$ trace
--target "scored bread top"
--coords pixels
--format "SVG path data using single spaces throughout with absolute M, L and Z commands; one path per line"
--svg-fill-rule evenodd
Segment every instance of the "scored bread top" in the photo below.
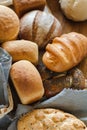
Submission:
M 45 108 L 47 109 L 38 109 L 31 111 L 33 112 L 28 113 L 19 119 L 17 125 L 17 130 L 86 130 L 86 128 L 85 124 L 74 116 L 70 114 L 66 113 L 65 113 L 62 111 L 55 109 L 49 108 Z
M 20 31 L 19 35 L 21 39 L 30 40 L 37 43 L 40 48 L 42 48 L 52 39 L 57 36 L 61 36 L 60 35 L 62 31 L 62 27 L 61 24 L 52 14 L 44 12 L 38 10 L 34 10 L 34 11 L 29 12 L 22 17 L 20 21 Z

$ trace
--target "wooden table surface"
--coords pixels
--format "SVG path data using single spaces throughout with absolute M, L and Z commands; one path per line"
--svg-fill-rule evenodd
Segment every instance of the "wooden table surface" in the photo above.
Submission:
M 60 0 L 47 0 L 47 4 L 48 8 L 53 15 L 59 20 L 62 26 L 63 30 L 62 34 L 63 33 L 66 33 L 74 31 L 77 32 L 81 33 L 87 36 L 87 21 L 81 22 L 74 22 L 67 19 L 63 14 L 60 8 L 59 1 Z

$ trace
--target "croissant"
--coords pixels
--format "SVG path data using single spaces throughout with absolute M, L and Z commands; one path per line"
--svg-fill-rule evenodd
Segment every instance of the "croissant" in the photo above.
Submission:
M 53 71 L 57 72 L 61 72 L 66 71 L 77 65 L 87 54 L 87 37 L 82 34 L 74 32 L 70 32 L 72 33 L 64 34 L 62 36 L 54 38 L 52 44 L 48 44 L 46 47 L 46 52 L 44 54 L 42 59 L 44 64 L 45 64 L 47 68 Z

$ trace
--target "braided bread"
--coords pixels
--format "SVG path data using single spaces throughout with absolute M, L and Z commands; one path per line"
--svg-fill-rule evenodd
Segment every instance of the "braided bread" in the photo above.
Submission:
M 61 72 L 66 71 L 77 65 L 87 54 L 87 37 L 86 37 L 83 35 L 79 33 L 74 32 L 70 32 L 72 33 L 64 34 L 60 37 L 58 37 L 54 38 L 54 39 L 52 43 L 53 44 L 48 44 L 46 47 L 46 51 L 44 55 L 43 56 L 43 62 L 46 66 L 48 68 L 53 71 L 57 72 Z

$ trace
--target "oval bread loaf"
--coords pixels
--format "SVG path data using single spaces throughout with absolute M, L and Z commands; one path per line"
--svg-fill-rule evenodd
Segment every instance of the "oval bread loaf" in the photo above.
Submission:
M 59 36 L 61 33 L 62 28 L 60 23 L 53 15 L 48 13 L 48 14 L 44 12 L 36 10 L 32 11 L 26 14 L 21 18 L 20 23 L 20 30 L 19 35 L 21 39 L 23 39 L 33 41 L 38 44 L 39 47 L 41 48 L 45 46 L 48 42 L 50 40 L 56 36 Z
M 46 66 L 48 68 L 53 71 L 57 72 L 61 72 L 66 71 L 72 68 L 78 64 L 87 54 L 87 37 L 79 33 L 74 32 L 70 32 L 72 33 L 64 34 L 60 37 L 58 37 L 54 38 L 53 42 L 52 43 L 47 45 L 45 54 L 43 56 L 43 62 Z
M 41 77 L 38 71 L 32 63 L 26 60 L 21 60 L 13 64 L 10 71 L 10 75 L 14 86 L 20 99 L 23 105 L 24 104 L 28 104 L 32 103 L 41 99 L 44 93 L 44 89 Z
M 36 43 L 30 41 L 24 40 L 13 40 L 15 41 L 10 41 L 6 42 L 1 45 L 3 49 L 4 48 L 12 57 L 13 62 L 15 62 L 21 60 L 28 60 L 32 62 L 33 64 L 37 64 L 38 62 L 38 47 Z

